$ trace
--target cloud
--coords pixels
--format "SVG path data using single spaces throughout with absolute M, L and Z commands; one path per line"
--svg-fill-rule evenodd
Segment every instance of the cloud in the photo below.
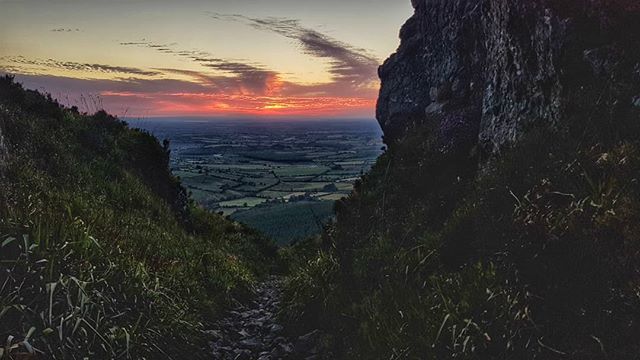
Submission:
M 162 71 L 167 74 L 177 74 L 189 77 L 195 82 L 207 89 L 211 93 L 241 94 L 256 95 L 274 95 L 280 92 L 282 82 L 277 73 L 267 72 L 263 73 L 259 71 L 254 72 L 250 69 L 244 70 L 241 67 L 237 69 L 234 68 L 234 73 L 241 73 L 241 75 L 236 75 L 232 76 L 226 75 L 214 75 L 198 71 L 177 69 L 160 68 L 156 70 Z
M 377 80 L 377 69 L 380 62 L 367 51 L 353 46 L 333 38 L 316 30 L 302 26 L 299 20 L 283 18 L 253 18 L 241 15 L 229 15 L 213 13 L 207 13 L 213 18 L 218 20 L 237 21 L 248 25 L 256 29 L 273 32 L 298 42 L 302 48 L 303 52 L 312 56 L 329 60 L 329 72 L 333 77 L 333 81 L 353 87 L 368 87 Z
M 313 29 L 302 26 L 298 20 L 279 18 L 253 18 L 240 15 L 227 15 L 208 12 L 209 17 L 220 20 L 241 22 L 262 31 L 270 31 L 298 42 L 303 52 L 328 61 L 331 79 L 325 83 L 303 85 L 281 80 L 280 74 L 261 65 L 244 61 L 223 59 L 216 57 L 209 53 L 197 50 L 176 50 L 176 44 L 160 44 L 147 41 L 124 42 L 120 45 L 145 47 L 164 53 L 187 58 L 207 68 L 231 74 L 233 77 L 218 76 L 205 79 L 209 85 L 230 90 L 234 88 L 261 94 L 272 94 L 278 92 L 289 95 L 321 96 L 330 95 L 352 96 L 356 94 L 368 97 L 375 97 L 377 92 L 375 88 L 379 61 L 366 50 L 345 43 Z
M 94 79 L 81 79 L 49 75 L 29 75 L 19 74 L 16 78 L 28 88 L 44 89 L 66 105 L 77 106 L 81 111 L 92 112 L 97 110 L 95 106 L 102 106 L 116 115 L 143 116 L 212 115 L 239 116 L 353 116 L 360 117 L 371 113 L 376 99 L 362 97 L 326 96 L 299 96 L 238 94 L 212 91 L 207 85 L 186 80 L 168 79 L 116 79 L 112 80 Z M 202 75 L 196 72 L 193 76 Z
M 159 115 L 229 115 L 268 116 L 370 116 L 373 112 L 377 93 L 376 86 L 378 61 L 366 51 L 340 41 L 318 31 L 302 26 L 297 20 L 274 18 L 256 19 L 238 15 L 226 15 L 210 14 L 214 18 L 241 22 L 262 31 L 269 31 L 295 41 L 302 52 L 326 61 L 330 75 L 324 83 L 302 84 L 286 80 L 282 74 L 261 64 L 241 59 L 224 59 L 205 51 L 183 49 L 176 43 L 157 43 L 143 39 L 138 41 L 120 42 L 121 46 L 145 48 L 158 53 L 181 58 L 198 65 L 196 69 L 155 68 L 151 69 L 55 60 L 29 59 L 20 56 L 0 58 L 0 70 L 14 73 L 28 87 L 45 90 L 66 104 L 78 106 L 82 111 L 91 111 L 81 99 L 97 95 L 105 108 L 114 113 L 140 116 Z M 72 73 L 68 77 L 53 75 L 52 68 L 85 73 L 81 78 Z M 91 78 L 87 73 L 114 74 L 106 79 Z
M 79 71 L 101 73 L 118 74 L 138 76 L 153 76 L 160 75 L 160 73 L 156 71 L 143 70 L 138 68 L 119 66 L 114 66 L 101 64 L 83 63 L 66 61 L 62 61 L 51 59 L 42 60 L 40 59 L 28 59 L 21 56 L 15 57 L 4 57 L 0 59 L 11 63 L 14 67 L 35 66 L 51 69 L 59 69 L 73 71 Z
M 148 48 L 156 51 L 189 59 L 197 63 L 206 68 L 229 74 L 233 76 L 209 76 L 199 73 L 179 71 L 174 69 L 174 72 L 180 73 L 184 75 L 194 76 L 203 82 L 216 89 L 224 91 L 234 91 L 243 93 L 270 94 L 279 91 L 280 77 L 277 72 L 267 69 L 260 65 L 236 60 L 230 60 L 218 58 L 207 52 L 196 50 L 181 50 L 174 47 L 178 44 L 161 44 L 145 41 L 139 41 L 137 42 L 123 42 L 119 45 L 128 46 L 135 46 Z
M 62 28 L 56 28 L 49 30 L 52 32 L 68 32 L 66 33 L 73 32 L 80 32 L 80 29 L 76 28 L 64 28 L 60 27 Z

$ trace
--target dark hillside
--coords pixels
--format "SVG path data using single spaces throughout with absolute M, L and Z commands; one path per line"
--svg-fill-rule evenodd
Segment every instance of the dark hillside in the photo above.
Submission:
M 194 206 L 178 180 L 171 175 L 168 166 L 168 147 L 147 133 L 129 128 L 127 124 L 103 112 L 89 115 L 63 107 L 49 97 L 23 88 L 8 76 L 0 80 L 0 338 L 8 347 L 0 351 L 0 357 L 25 353 L 45 354 L 45 358 L 68 359 L 146 358 L 155 359 L 180 358 L 207 358 L 207 343 L 203 328 L 233 299 L 245 296 L 256 279 L 270 270 L 275 258 L 275 246 L 267 239 L 244 227 Z
M 377 112 L 389 148 L 348 199 L 337 205 L 337 224 L 327 230 L 318 249 L 297 249 L 307 257 L 299 262 L 286 287 L 287 316 L 294 324 L 325 329 L 327 344 L 334 344 L 344 359 L 637 359 L 640 351 L 640 143 L 640 13 L 635 1 L 595 1 L 413 0 L 416 13 L 401 30 L 401 48 L 379 69 L 383 84 Z

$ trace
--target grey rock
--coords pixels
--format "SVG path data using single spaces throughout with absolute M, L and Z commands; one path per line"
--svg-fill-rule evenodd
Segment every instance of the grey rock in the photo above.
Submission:
M 292 344 L 288 343 L 282 343 L 278 344 L 279 349 L 280 349 L 286 354 L 290 354 L 294 352 L 294 348 Z
M 237 350 L 236 353 L 236 357 L 235 355 L 234 360 L 251 360 L 251 352 L 248 350 Z
M 212 338 L 215 339 L 220 339 L 222 336 L 221 332 L 217 330 L 209 330 L 204 332 Z
M 239 342 L 240 346 L 244 347 L 245 348 L 250 349 L 252 350 L 257 348 L 260 347 L 260 343 L 255 339 L 247 339 Z
M 284 329 L 283 327 L 277 324 L 275 324 L 271 326 L 270 331 L 273 333 L 279 333 L 283 331 Z
M 605 0 L 522 1 L 502 0 L 413 0 L 415 13 L 400 30 L 401 47 L 378 69 L 382 83 L 377 108 L 377 118 L 385 134 L 385 142 L 390 146 L 403 140 L 410 131 L 418 126 L 433 130 L 443 151 L 467 151 L 478 145 L 488 154 L 496 153 L 503 147 L 515 143 L 532 124 L 554 127 L 572 114 L 571 104 L 586 104 L 590 106 L 640 106 L 640 99 L 634 97 L 640 95 L 640 67 L 638 63 L 639 31 L 621 28 L 625 22 L 616 20 L 617 15 L 631 12 L 638 3 L 633 0 L 622 0 L 611 3 Z M 598 104 L 598 97 L 591 101 L 578 101 L 592 95 L 585 83 L 608 89 L 609 104 Z M 582 31 L 590 27 L 598 34 L 599 44 L 595 49 Z
M 318 332 L 316 331 L 301 336 L 294 342 L 281 334 L 284 330 L 283 326 L 279 324 L 275 315 L 278 311 L 280 291 L 278 281 L 267 281 L 257 286 L 255 299 L 245 307 L 239 306 L 233 310 L 228 312 L 228 316 L 217 322 L 217 327 L 206 332 L 215 340 L 210 343 L 214 358 L 221 359 L 259 359 L 263 360 L 274 359 L 303 359 L 315 355 L 314 344 Z

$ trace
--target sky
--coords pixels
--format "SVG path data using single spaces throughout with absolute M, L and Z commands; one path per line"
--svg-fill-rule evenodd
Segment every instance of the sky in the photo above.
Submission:
M 0 0 L 0 73 L 11 73 L 26 86 L 50 93 L 62 102 L 88 112 L 101 108 L 121 117 L 190 116 L 226 117 L 233 116 L 259 117 L 373 117 L 379 85 L 376 67 L 397 48 L 399 28 L 413 12 L 409 0 L 43 0 Z

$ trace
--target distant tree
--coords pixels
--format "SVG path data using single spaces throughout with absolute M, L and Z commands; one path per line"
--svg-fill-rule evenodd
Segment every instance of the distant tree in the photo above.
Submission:
M 170 140 L 166 139 L 164 139 L 162 143 L 163 148 L 166 153 L 169 154 L 170 154 Z
M 322 189 L 323 192 L 334 192 L 338 191 L 338 190 L 337 186 L 333 183 L 325 185 Z

